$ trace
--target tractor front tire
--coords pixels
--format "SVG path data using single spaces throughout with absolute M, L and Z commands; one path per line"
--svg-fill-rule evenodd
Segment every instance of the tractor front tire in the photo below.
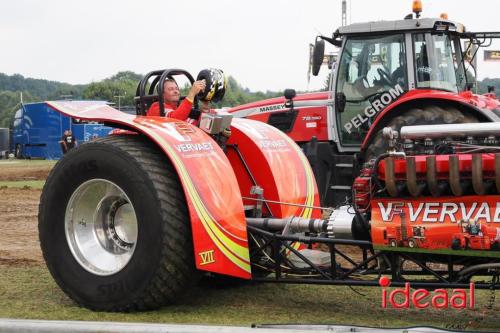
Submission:
M 166 156 L 151 142 L 140 136 L 112 136 L 84 144 L 70 151 L 58 162 L 49 175 L 42 193 L 39 209 L 39 235 L 43 255 L 51 275 L 63 291 L 78 304 L 97 311 L 140 311 L 154 309 L 173 302 L 191 285 L 197 282 L 198 274 L 195 268 L 189 216 L 184 192 L 174 168 Z
M 408 242 L 408 247 L 410 248 L 414 248 L 418 247 L 416 245 L 416 241 L 413 239 L 409 239 Z

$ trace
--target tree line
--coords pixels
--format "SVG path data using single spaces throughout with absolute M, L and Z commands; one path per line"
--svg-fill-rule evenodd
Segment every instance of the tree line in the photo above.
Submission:
M 133 107 L 137 85 L 143 75 L 128 71 L 123 71 L 101 81 L 83 85 L 73 85 L 49 80 L 26 78 L 19 74 L 7 75 L 0 72 L 0 127 L 11 127 L 15 112 L 20 108 L 21 94 L 24 103 L 70 98 L 76 100 L 103 100 L 131 108 Z M 268 98 L 281 96 L 282 92 L 267 91 L 263 92 L 253 92 L 242 86 L 234 77 L 228 76 L 225 98 L 214 106 L 219 107 L 230 107 Z M 500 78 L 487 78 L 478 82 L 478 93 L 487 93 L 487 86 L 494 86 L 500 95 Z M 189 88 L 185 85 L 181 90 L 185 92 Z
M 26 78 L 18 74 L 10 76 L 0 73 L 0 127 L 11 127 L 13 122 L 15 112 L 19 109 L 22 95 L 24 103 L 48 100 L 72 99 L 77 100 L 103 100 L 114 103 L 116 106 L 132 108 L 134 104 L 134 99 L 138 83 L 143 75 L 128 71 L 123 71 L 103 80 L 84 85 L 73 85 L 54 81 Z M 235 78 L 229 75 L 224 99 L 214 107 L 234 106 L 282 95 L 282 92 L 252 92 L 238 83 Z M 188 87 L 184 86 L 180 91 L 187 91 Z

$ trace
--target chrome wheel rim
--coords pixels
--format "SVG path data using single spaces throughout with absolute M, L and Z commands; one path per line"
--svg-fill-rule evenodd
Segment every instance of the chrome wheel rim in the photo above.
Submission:
M 66 208 L 65 217 L 65 234 L 70 249 L 75 259 L 83 268 L 91 273 L 102 276 L 112 275 L 120 271 L 128 264 L 135 250 L 138 236 L 138 225 L 134 207 L 126 194 L 119 186 L 112 182 L 104 179 L 92 179 L 81 184 L 73 193 Z

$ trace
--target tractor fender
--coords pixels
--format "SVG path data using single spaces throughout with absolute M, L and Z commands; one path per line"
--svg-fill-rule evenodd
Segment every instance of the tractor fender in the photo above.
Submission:
M 270 215 L 284 218 L 292 216 L 299 216 L 305 218 L 321 218 L 321 210 L 311 208 L 320 205 L 319 196 L 313 172 L 307 159 L 298 145 L 287 135 L 274 127 L 262 122 L 243 118 L 237 118 L 232 121 L 231 136 L 227 144 L 227 155 L 237 176 L 243 198 L 258 198 L 250 193 L 252 186 L 256 185 L 263 189 L 263 197 L 268 200 L 281 202 L 286 204 L 269 203 L 264 209 L 270 211 Z M 256 200 L 244 199 L 245 206 L 250 207 L 255 206 Z
M 442 104 L 445 103 L 456 106 L 460 109 L 478 117 L 481 121 L 488 122 L 493 122 L 500 121 L 500 117 L 492 110 L 499 107 L 498 101 L 491 99 L 485 102 L 484 98 L 474 95 L 465 93 L 457 94 L 441 91 L 430 90 L 426 91 L 410 91 L 388 106 L 378 114 L 371 126 L 361 146 L 363 152 L 369 145 L 374 137 L 397 113 L 414 107 L 418 107 L 424 103 L 434 102 Z
M 201 270 L 249 279 L 251 278 L 251 271 L 244 209 L 237 179 L 230 162 L 223 151 L 213 139 L 200 129 L 185 122 L 170 118 L 137 116 L 124 113 L 106 105 L 89 102 L 58 102 L 46 102 L 53 108 L 70 117 L 87 120 L 100 121 L 143 134 L 153 141 L 169 158 L 175 168 L 181 182 L 188 206 L 193 238 L 196 267 Z

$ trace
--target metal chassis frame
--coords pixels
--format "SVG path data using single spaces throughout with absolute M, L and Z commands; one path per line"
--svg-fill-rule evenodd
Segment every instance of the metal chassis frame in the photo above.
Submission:
M 258 252 L 269 246 L 273 249 L 271 256 L 275 263 L 267 267 L 272 269 L 275 274 L 268 276 L 253 276 L 252 280 L 260 282 L 329 285 L 364 286 L 380 286 L 379 279 L 382 275 L 391 275 L 391 287 L 404 287 L 406 283 L 410 282 L 412 288 L 434 289 L 439 288 L 469 288 L 469 281 L 461 282 L 454 281 L 458 272 L 453 268 L 452 255 L 447 255 L 448 259 L 447 270 L 435 270 L 427 266 L 425 262 L 416 257 L 412 253 L 391 251 L 373 252 L 372 242 L 368 241 L 291 235 L 285 235 L 269 232 L 249 225 L 247 229 L 249 233 L 263 238 L 265 242 L 260 247 L 253 249 L 250 254 L 251 259 Z M 297 242 L 310 245 L 314 243 L 327 245 L 330 251 L 331 267 L 323 268 L 316 265 L 306 258 L 288 243 Z M 283 253 L 284 248 L 293 253 L 310 267 L 297 269 L 304 272 L 304 277 L 299 278 L 289 276 L 288 274 L 297 275 L 297 272 L 291 273 L 283 272 L 281 265 L 288 260 Z M 421 270 L 407 270 L 397 271 L 390 268 L 379 270 L 369 264 L 376 263 L 377 258 L 385 256 L 390 260 L 390 267 L 397 267 L 399 258 L 411 261 L 421 268 Z M 350 257 L 338 249 L 335 245 L 347 245 L 362 248 L 363 260 L 359 261 Z M 493 281 L 474 281 L 476 289 L 500 289 L 500 285 L 493 282 L 500 272 L 495 274 L 487 273 L 480 276 L 491 276 Z M 351 263 L 354 267 L 346 269 L 338 269 L 337 260 L 340 257 Z M 366 276 L 367 279 L 355 278 L 353 274 Z M 435 278 L 423 280 L 422 276 L 431 276 Z M 307 277 L 307 273 L 318 275 L 318 277 Z M 409 276 L 421 277 L 417 279 L 409 279 Z M 253 267 L 258 264 L 251 262 Z

